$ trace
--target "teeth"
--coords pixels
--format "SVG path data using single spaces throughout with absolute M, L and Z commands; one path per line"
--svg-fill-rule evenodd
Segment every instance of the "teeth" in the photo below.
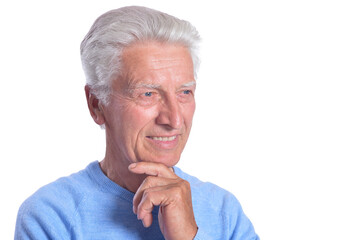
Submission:
M 170 137 L 151 137 L 152 139 L 160 141 L 171 141 L 175 139 L 176 137 L 177 136 L 174 136 Z

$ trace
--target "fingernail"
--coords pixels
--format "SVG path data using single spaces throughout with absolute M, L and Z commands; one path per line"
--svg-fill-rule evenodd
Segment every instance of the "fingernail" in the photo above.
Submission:
M 129 165 L 128 168 L 131 169 L 135 168 L 137 164 L 135 163 L 133 163 Z

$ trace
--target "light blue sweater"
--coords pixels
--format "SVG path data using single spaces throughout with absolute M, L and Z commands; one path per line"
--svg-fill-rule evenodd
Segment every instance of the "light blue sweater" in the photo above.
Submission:
M 41 188 L 23 203 L 18 212 L 15 234 L 15 240 L 32 239 L 43 240 L 47 239 L 58 240 L 62 239 L 66 240 L 111 239 L 164 239 L 158 224 L 158 207 L 153 210 L 153 222 L 150 228 L 144 228 L 141 222 L 132 211 L 132 201 L 134 194 L 119 186 L 104 175 L 97 161 L 90 164 L 82 171 L 60 179 Z M 196 178 L 188 175 L 175 167 L 175 173 L 180 177 L 188 181 L 191 186 L 193 207 L 196 221 L 199 228 L 195 239 L 204 240 L 221 239 L 248 240 L 259 239 L 249 219 L 245 216 L 239 203 L 233 195 L 213 184 L 201 182 Z

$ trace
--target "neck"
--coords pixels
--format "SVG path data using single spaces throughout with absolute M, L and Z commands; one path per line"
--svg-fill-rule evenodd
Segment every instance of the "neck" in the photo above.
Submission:
M 131 173 L 128 169 L 128 165 L 132 163 L 120 158 L 116 158 L 107 148 L 107 151 L 104 159 L 100 162 L 100 166 L 104 174 L 115 183 L 131 192 L 135 193 L 139 187 L 146 177 L 146 175 L 139 175 Z

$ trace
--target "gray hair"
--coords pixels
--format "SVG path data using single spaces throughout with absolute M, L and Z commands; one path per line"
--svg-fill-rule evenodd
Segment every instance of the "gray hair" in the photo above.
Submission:
M 121 55 L 124 48 L 135 42 L 152 41 L 181 44 L 188 48 L 193 62 L 195 78 L 199 66 L 198 47 L 200 41 L 200 37 L 197 30 L 188 22 L 158 11 L 144 7 L 132 6 L 112 10 L 102 15 L 96 20 L 83 40 L 81 44 L 81 59 L 86 78 L 86 84 L 91 88 L 91 93 L 96 95 L 99 100 L 104 104 L 108 103 L 111 86 L 111 81 L 121 77 L 122 65 Z

